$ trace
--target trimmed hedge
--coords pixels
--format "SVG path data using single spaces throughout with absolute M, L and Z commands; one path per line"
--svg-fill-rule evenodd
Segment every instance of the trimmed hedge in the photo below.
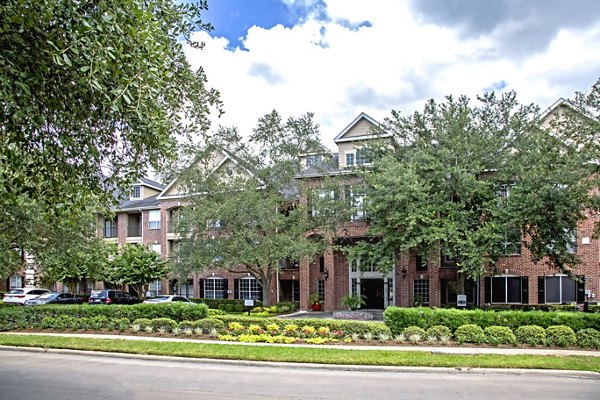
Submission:
M 454 334 L 456 341 L 460 343 L 474 343 L 479 344 L 485 341 L 485 335 L 484 331 L 480 326 L 473 324 L 466 324 L 457 328 Z
M 169 318 L 178 322 L 185 320 L 197 320 L 206 318 L 208 311 L 208 306 L 201 304 L 191 304 L 175 303 L 171 304 L 147 304 L 125 305 L 50 305 L 30 307 L 6 307 L 0 308 L 0 330 L 7 330 L 39 326 L 44 318 L 49 318 L 61 316 L 66 316 L 76 318 L 91 318 L 103 316 L 109 319 L 126 319 L 130 321 L 141 318 L 153 319 L 158 318 Z
M 561 347 L 573 346 L 577 343 L 577 339 L 574 330 L 567 326 L 557 325 L 546 328 L 546 344 L 551 345 L 555 345 Z
M 516 338 L 518 342 L 526 344 L 533 345 L 532 346 L 545 344 L 546 340 L 546 333 L 545 329 L 539 326 L 535 325 L 525 325 L 516 329 L 514 333 Z
M 537 325 L 545 328 L 555 325 L 565 325 L 576 331 L 589 328 L 600 330 L 600 313 L 566 312 L 524 311 L 494 311 L 447 309 L 436 309 L 420 307 L 411 308 L 389 307 L 384 311 L 384 321 L 394 335 L 401 333 L 404 328 L 411 326 L 418 326 L 424 329 L 437 325 L 444 325 L 454 331 L 461 325 L 474 324 L 484 328 L 490 326 L 505 326 L 514 330 L 523 325 Z
M 379 322 L 352 321 L 346 320 L 320 319 L 313 319 L 309 318 L 303 319 L 288 319 L 268 318 L 260 317 L 256 318 L 236 315 L 225 315 L 223 316 L 215 316 L 215 318 L 223 321 L 227 327 L 232 322 L 236 322 L 241 324 L 246 327 L 252 324 L 257 325 L 266 330 L 268 325 L 275 324 L 282 326 L 289 324 L 297 325 L 301 327 L 308 326 L 315 328 L 326 327 L 331 331 L 342 331 L 346 334 L 350 334 L 355 333 L 361 335 L 369 332 L 378 337 L 381 334 L 391 335 L 390 329 L 385 325 Z
M 485 339 L 485 343 L 496 346 L 502 344 L 516 344 L 516 338 L 514 334 L 510 328 L 502 326 L 492 326 L 484 328 Z

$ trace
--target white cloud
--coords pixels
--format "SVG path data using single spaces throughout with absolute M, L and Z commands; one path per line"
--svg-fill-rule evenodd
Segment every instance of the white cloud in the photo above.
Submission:
M 577 90 L 586 90 L 598 78 L 600 69 L 600 23 L 587 30 L 561 29 L 547 48 L 541 48 L 534 54 L 512 58 L 502 53 L 499 41 L 515 28 L 514 21 L 500 24 L 490 32 L 466 39 L 457 28 L 434 25 L 413 14 L 407 2 L 380 1 L 370 2 L 368 8 L 361 0 L 326 0 L 329 21 L 320 21 L 312 17 L 289 29 L 279 25 L 269 29 L 251 27 L 243 43 L 247 51 L 226 49 L 227 41 L 222 38 L 211 38 L 205 33 L 197 33 L 198 39 L 207 43 L 204 50 L 188 50 L 188 56 L 194 67 L 203 66 L 207 73 L 210 86 L 220 90 L 226 113 L 216 124 L 239 126 L 241 133 L 249 133 L 260 117 L 275 108 L 285 116 L 295 116 L 312 111 L 320 124 L 324 142 L 331 147 L 333 137 L 362 111 L 381 121 L 393 109 L 409 112 L 422 108 L 427 98 L 442 99 L 446 94 L 475 96 L 503 81 L 507 84 L 506 90 L 516 90 L 522 103 L 535 102 L 544 108 L 560 97 L 569 97 Z M 369 20 L 370 25 L 352 29 L 339 21 L 356 24 Z M 287 0 L 287 3 L 298 5 L 298 1 Z

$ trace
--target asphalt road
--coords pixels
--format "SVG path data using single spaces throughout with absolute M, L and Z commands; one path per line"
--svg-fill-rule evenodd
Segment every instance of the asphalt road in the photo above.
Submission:
M 370 399 L 374 400 L 401 399 L 483 399 L 487 400 L 506 399 L 598 399 L 600 395 L 600 375 L 587 374 L 543 373 L 450 371 L 385 368 L 373 370 L 350 370 L 285 364 L 275 365 L 271 364 L 241 365 L 237 363 L 185 361 L 175 359 L 127 358 L 44 352 L 0 351 L 0 399 L 38 400 L 73 399 L 99 400 L 116 399 L 217 399 L 221 400 L 240 399 L 250 400 L 259 399 Z

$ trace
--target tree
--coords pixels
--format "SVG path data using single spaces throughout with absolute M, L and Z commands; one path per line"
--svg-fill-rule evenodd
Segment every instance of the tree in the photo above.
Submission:
M 110 264 L 106 279 L 109 282 L 120 285 L 127 285 L 134 290 L 138 297 L 144 298 L 149 284 L 154 280 L 163 278 L 168 272 L 167 262 L 161 259 L 160 254 L 154 251 L 147 246 L 134 244 L 126 244 L 120 249 L 120 253 L 116 256 Z
M 201 14 L 207 7 L 206 0 L 191 4 L 166 0 L 122 0 L 108 1 L 76 0 L 5 0 L 0 7 L 0 110 L 0 232 L 0 258 L 9 273 L 20 265 L 15 250 L 24 250 L 37 256 L 48 249 L 37 240 L 39 230 L 52 235 L 52 228 L 59 227 L 68 219 L 68 210 L 84 210 L 99 197 L 99 205 L 106 206 L 112 199 L 112 192 L 117 189 L 122 191 L 149 168 L 158 169 L 176 155 L 177 141 L 205 131 L 208 126 L 208 114 L 211 104 L 218 105 L 218 93 L 206 87 L 206 78 L 202 70 L 193 71 L 185 57 L 183 45 L 194 31 L 210 29 L 210 25 L 202 23 Z
M 528 249 L 534 262 L 544 261 L 557 270 L 572 274 L 580 260 L 568 250 L 573 244 L 573 231 L 593 205 L 592 190 L 596 184 L 597 164 L 589 162 L 597 159 L 597 153 L 582 146 L 590 140 L 584 134 L 571 131 L 568 137 L 554 123 L 549 129 L 541 128 L 538 109 L 535 105 L 520 106 L 513 92 L 498 97 L 492 93 L 479 98 L 475 106 L 466 97 L 454 98 L 448 97 L 444 103 L 428 102 L 423 111 L 406 117 L 395 111 L 384 123 L 384 130 L 393 134 L 393 141 L 382 141 L 371 149 L 374 165 L 361 173 L 367 185 L 368 212 L 371 219 L 370 238 L 347 250 L 354 258 L 362 254 L 388 271 L 393 265 L 393 254 L 410 251 L 439 260 L 440 254 L 455 260 L 459 277 L 477 278 L 487 270 L 493 270 L 500 256 L 520 252 L 521 245 Z
M 297 203 L 298 190 L 294 178 L 300 167 L 299 155 L 322 147 L 319 141 L 318 126 L 313 123 L 311 113 L 298 118 L 291 118 L 284 122 L 278 112 L 274 111 L 261 118 L 249 141 L 244 141 L 238 135 L 236 130 L 223 128 L 216 137 L 220 140 L 211 146 L 203 159 L 210 159 L 209 155 L 219 151 L 232 157 L 230 166 L 215 170 L 210 164 L 202 164 L 199 160 L 188 172 L 186 183 L 189 204 L 182 213 L 179 226 L 182 239 L 178 255 L 180 262 L 175 266 L 178 276 L 213 269 L 225 268 L 232 272 L 251 275 L 261 282 L 264 302 L 268 306 L 271 280 L 278 270 L 283 259 L 299 260 L 305 257 L 310 257 L 324 249 L 322 236 L 311 236 L 307 234 L 314 226 L 314 222 L 306 219 L 306 209 Z

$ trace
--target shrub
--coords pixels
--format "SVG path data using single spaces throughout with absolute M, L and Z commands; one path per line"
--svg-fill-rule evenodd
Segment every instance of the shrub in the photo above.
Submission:
M 178 323 L 175 321 L 169 318 L 156 318 L 151 320 L 150 326 L 152 327 L 154 331 L 165 332 L 171 332 L 174 328 L 178 327 Z
M 144 330 L 146 327 L 151 326 L 151 320 L 146 318 L 138 318 L 133 321 L 133 325 L 135 325 L 139 326 L 141 330 Z
M 446 338 L 446 340 L 450 340 L 448 339 L 452 337 L 452 331 L 446 326 L 440 325 L 436 325 L 427 329 L 426 334 L 427 338 L 431 337 L 436 339 L 437 340 L 441 340 L 442 338 Z
M 589 329 L 584 329 L 577 332 L 576 337 L 577 335 L 577 344 L 582 347 L 600 349 L 600 332 L 592 328 L 587 328 Z
M 557 325 L 546 328 L 546 343 L 549 345 L 555 345 L 561 347 L 572 346 L 577 342 L 577 338 L 574 332 L 570 327 L 562 325 Z
M 515 337 L 518 342 L 535 346 L 535 345 L 544 344 L 546 341 L 546 332 L 544 328 L 536 325 L 523 325 L 525 326 L 518 327 L 515 331 Z
M 485 336 L 484 331 L 480 326 L 473 324 L 466 324 L 457 328 L 454 334 L 455 339 L 460 343 L 481 343 L 485 340 Z
M 485 343 L 496 346 L 502 344 L 516 344 L 516 338 L 514 334 L 510 328 L 502 326 L 491 326 L 485 328 L 484 332 L 485 336 Z
M 411 326 L 404 329 L 403 334 L 408 340 L 414 343 L 417 342 L 424 340 L 426 338 L 426 334 L 425 330 L 417 326 Z
M 218 331 L 224 330 L 225 326 L 224 322 L 220 320 L 213 318 L 207 318 L 202 320 L 196 321 L 194 327 L 201 329 L 203 334 L 208 334 L 211 330 L 215 329 Z

